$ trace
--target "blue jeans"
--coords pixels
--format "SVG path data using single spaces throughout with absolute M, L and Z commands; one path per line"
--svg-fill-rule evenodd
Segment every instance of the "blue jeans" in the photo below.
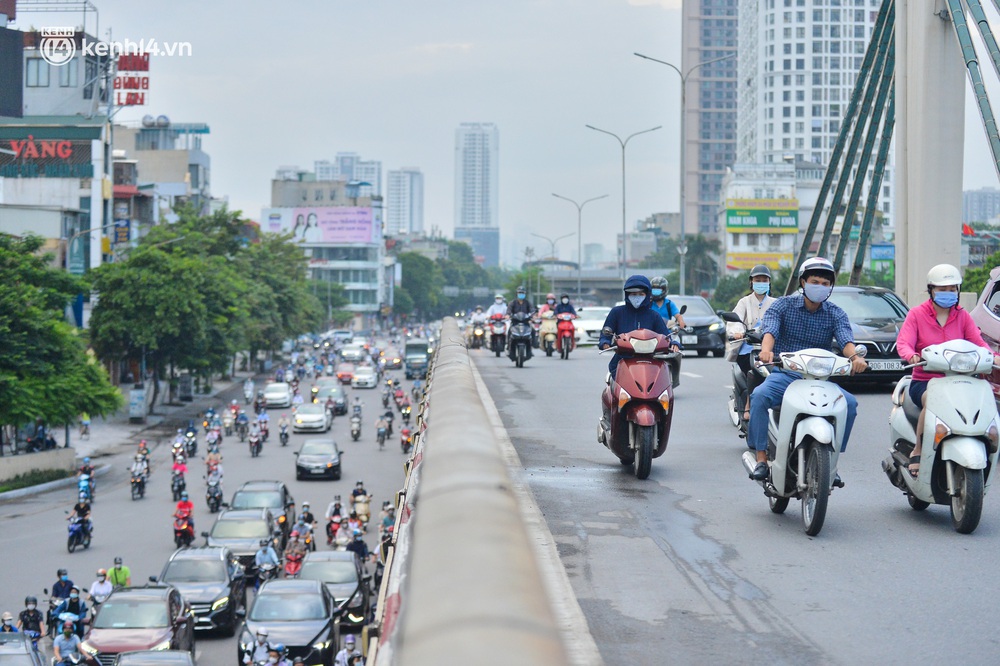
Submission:
M 801 378 L 797 375 L 779 370 L 771 372 L 764 382 L 755 389 L 751 395 L 750 408 L 751 417 L 748 430 L 748 446 L 758 451 L 766 451 L 768 442 L 768 410 L 776 406 L 780 406 L 784 392 L 793 381 Z M 841 388 L 847 403 L 847 415 L 841 452 L 845 451 L 857 412 L 857 401 L 854 396 Z

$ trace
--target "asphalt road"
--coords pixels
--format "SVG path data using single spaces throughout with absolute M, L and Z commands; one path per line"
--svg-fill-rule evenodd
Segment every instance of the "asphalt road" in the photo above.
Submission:
M 537 355 L 519 370 L 507 358 L 472 352 L 521 459 L 524 474 L 556 540 L 559 553 L 601 653 L 607 664 L 725 664 L 754 662 L 776 664 L 829 664 L 998 663 L 1000 640 L 995 632 L 996 554 L 1000 548 L 1000 499 L 987 495 L 982 523 L 973 535 L 959 535 L 952 528 L 948 507 L 938 506 L 917 514 L 888 482 L 879 465 L 888 448 L 889 389 L 858 389 L 859 415 L 849 447 L 839 461 L 846 488 L 834 491 L 823 531 L 814 539 L 802 531 L 799 501 L 793 501 L 784 515 L 771 514 L 760 486 L 748 480 L 739 458 L 745 446 L 725 414 L 731 373 L 724 359 L 686 357 L 684 362 L 669 445 L 646 481 L 640 481 L 595 439 L 607 358 L 583 347 L 567 361 Z
M 99 460 L 114 465 L 110 473 L 99 479 L 93 511 L 95 534 L 91 549 L 67 553 L 65 515 L 76 501 L 75 488 L 55 491 L 0 505 L 0 529 L 4 566 L 0 567 L 0 609 L 20 613 L 25 595 L 36 595 L 45 609 L 43 589 L 55 582 L 57 568 L 66 567 L 74 583 L 89 589 L 98 568 L 111 568 L 114 557 L 120 554 L 131 569 L 133 585 L 141 585 L 152 575 L 158 576 L 174 548 L 171 516 L 174 506 L 169 489 L 170 429 L 152 451 L 153 470 L 145 499 L 131 501 L 127 468 L 132 458 L 124 455 Z M 293 434 L 287 447 L 281 448 L 275 424 L 283 410 L 272 410 L 272 434 L 258 459 L 250 458 L 247 444 L 241 444 L 236 436 L 226 438 L 223 444 L 224 488 L 227 501 L 243 482 L 255 479 L 281 480 L 288 484 L 300 510 L 302 501 L 311 501 L 313 512 L 321 519 L 335 493 L 347 499 L 357 480 L 362 478 L 373 497 L 372 510 L 375 517 L 383 500 L 391 499 L 402 485 L 404 457 L 398 445 L 399 417 L 395 421 L 395 435 L 381 452 L 375 442 L 374 420 L 381 411 L 381 389 L 347 389 L 349 401 L 359 394 L 365 403 L 362 437 L 357 443 L 350 439 L 348 417 L 336 417 L 331 433 L 343 452 L 343 480 L 295 480 L 294 453 L 305 438 L 319 435 Z M 236 664 L 237 640 L 198 632 L 196 639 L 196 662 L 206 665 Z M 199 442 L 199 460 L 189 466 L 188 489 L 195 506 L 196 531 L 210 530 L 213 520 L 204 499 L 203 467 L 204 439 Z M 242 388 L 236 387 L 217 401 L 217 408 L 237 397 L 242 402 Z M 408 392 L 412 385 L 400 371 L 390 371 L 389 376 L 400 379 Z M 371 549 L 377 545 L 377 532 L 373 526 L 365 540 Z M 319 548 L 326 547 L 324 532 Z M 302 382 L 308 392 L 309 380 Z

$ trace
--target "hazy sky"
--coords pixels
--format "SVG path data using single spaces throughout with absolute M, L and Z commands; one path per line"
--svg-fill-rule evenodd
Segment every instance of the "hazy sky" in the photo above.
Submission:
M 584 128 L 587 123 L 624 135 L 662 124 L 662 130 L 633 139 L 627 150 L 628 222 L 677 208 L 679 82 L 670 68 L 636 58 L 635 51 L 680 64 L 680 0 L 291 0 L 284 2 L 93 0 L 99 7 L 102 38 L 110 26 L 113 40 L 152 38 L 160 42 L 191 42 L 193 56 L 153 58 L 148 106 L 118 113 L 119 120 L 136 120 L 146 113 L 164 114 L 177 122 L 207 122 L 212 129 L 202 145 L 212 158 L 212 191 L 254 220 L 269 203 L 271 178 L 280 164 L 312 169 L 313 160 L 332 159 L 337 151 L 355 151 L 366 159 L 381 159 L 384 171 L 405 166 L 419 166 L 425 174 L 425 227 L 437 226 L 450 236 L 453 225 L 454 130 L 461 121 L 496 122 L 500 138 L 500 219 L 502 243 L 514 237 L 520 250 L 528 244 L 547 254 L 549 244 L 529 235 L 534 232 L 553 237 L 576 231 L 576 208 L 551 196 L 554 192 L 579 200 L 608 193 L 610 198 L 589 204 L 584 213 L 583 242 L 602 242 L 611 248 L 621 225 L 621 150 L 615 139 Z M 969 116 L 966 187 L 993 185 L 996 179 L 984 148 L 977 115 Z M 21 13 L 16 27 L 80 24 L 79 15 Z M 558 243 L 562 259 L 576 254 L 576 237 Z

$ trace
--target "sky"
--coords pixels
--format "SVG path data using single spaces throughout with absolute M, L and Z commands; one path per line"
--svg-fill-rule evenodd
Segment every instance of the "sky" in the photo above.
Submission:
M 202 142 L 212 161 L 211 190 L 253 220 L 269 205 L 271 179 L 279 166 L 294 165 L 311 170 L 315 160 L 332 159 L 337 152 L 353 152 L 383 162 L 383 195 L 386 171 L 406 166 L 420 167 L 425 179 L 425 226 L 450 235 L 453 228 L 454 132 L 460 122 L 493 122 L 498 126 L 500 145 L 500 222 L 503 248 L 513 238 L 520 253 L 526 245 L 547 254 L 551 245 L 529 234 L 536 233 L 552 238 L 576 232 L 576 208 L 551 196 L 554 192 L 579 201 L 606 194 L 609 198 L 589 204 L 584 211 L 582 243 L 601 242 L 611 249 L 621 228 L 621 148 L 613 138 L 585 128 L 587 123 L 623 136 L 659 125 L 663 128 L 629 142 L 626 157 L 628 225 L 655 212 L 678 210 L 679 81 L 670 68 L 635 57 L 634 51 L 680 64 L 680 0 L 340 0 L 296 0 L 266 3 L 253 0 L 93 0 L 99 9 L 101 38 L 123 39 L 190 43 L 191 56 L 154 56 L 150 68 L 151 83 L 148 106 L 122 110 L 115 120 L 138 121 L 144 114 L 167 115 L 173 122 L 206 122 L 212 131 Z M 978 117 L 967 103 L 966 188 L 996 184 Z M 15 28 L 81 24 L 80 14 L 19 13 Z M 557 249 L 562 259 L 576 258 L 576 236 L 559 242 Z

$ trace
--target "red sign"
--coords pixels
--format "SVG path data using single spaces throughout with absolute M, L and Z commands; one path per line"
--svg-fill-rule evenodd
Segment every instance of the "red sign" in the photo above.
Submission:
M 146 104 L 146 98 L 149 88 L 149 54 L 124 54 L 118 57 L 118 73 L 114 80 L 113 85 L 115 92 L 115 98 L 114 102 L 116 106 L 141 106 Z M 140 71 L 146 74 L 133 74 Z

